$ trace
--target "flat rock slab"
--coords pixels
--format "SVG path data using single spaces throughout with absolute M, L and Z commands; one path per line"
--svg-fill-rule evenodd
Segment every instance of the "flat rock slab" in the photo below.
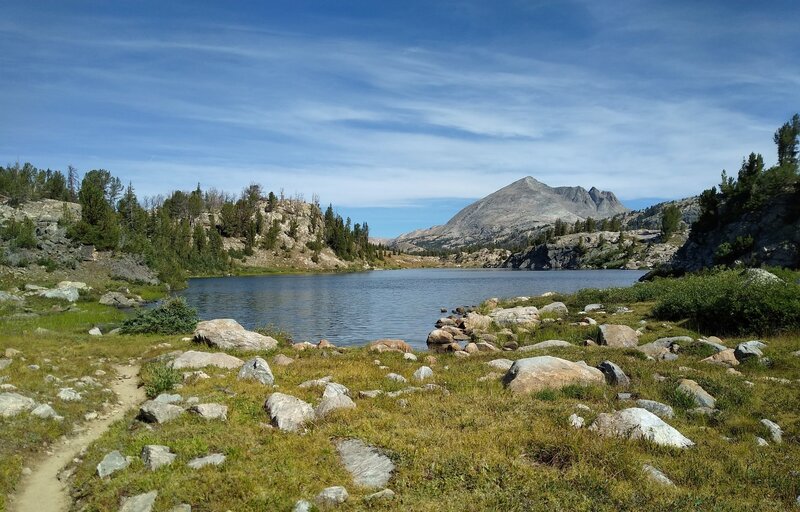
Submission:
M 158 494 L 158 491 L 152 491 L 147 493 L 141 494 L 131 497 L 123 498 L 121 507 L 118 512 L 151 512 Z
M 193 469 L 199 469 L 203 467 L 212 465 L 214 466 L 218 466 L 225 462 L 226 458 L 223 454 L 216 453 L 205 456 L 196 458 L 190 460 L 187 464 L 187 466 Z
M 34 400 L 14 392 L 8 392 L 4 393 L 0 393 L 0 416 L 8 418 L 33 409 L 36 405 Z
M 265 408 L 269 413 L 273 425 L 282 430 L 290 432 L 296 432 L 300 430 L 306 422 L 313 420 L 315 417 L 315 413 L 311 405 L 293 396 L 281 393 L 272 393 L 265 402 Z
M 536 307 L 530 306 L 526 307 L 520 306 L 512 308 L 499 308 L 494 310 L 488 315 L 495 324 L 504 327 L 533 324 L 539 323 L 539 311 Z
M 605 384 L 605 379 L 602 372 L 585 364 L 573 362 L 551 356 L 541 356 L 517 360 L 504 376 L 503 383 L 511 391 L 517 393 L 527 393 L 539 391 L 546 389 L 559 389 L 568 385 L 575 384 L 580 385 Z
M 79 401 L 83 399 L 80 393 L 71 388 L 61 388 L 56 396 L 60 399 L 64 401 Z
M 680 448 L 692 447 L 694 443 L 653 413 L 641 408 L 630 408 L 612 413 L 600 413 L 589 428 L 605 436 L 632 439 L 643 439 L 659 445 Z
M 347 490 L 341 486 L 333 486 L 325 489 L 316 496 L 315 500 L 317 504 L 323 507 L 332 507 L 345 502 L 349 497 Z
M 256 351 L 267 351 L 276 348 L 279 343 L 274 338 L 244 329 L 239 323 L 232 319 L 217 319 L 199 322 L 194 333 L 194 341 L 204 343 L 225 350 Z
M 226 421 L 227 417 L 228 407 L 225 405 L 213 403 L 204 403 L 202 404 L 197 404 L 191 407 L 189 411 L 207 420 L 219 420 Z
M 366 444 L 359 439 L 337 440 L 335 444 L 344 466 L 352 476 L 354 483 L 360 486 L 370 488 L 384 488 L 391 477 L 395 468 L 392 461 L 377 448 Z
M 638 344 L 638 336 L 635 330 L 626 325 L 604 324 L 600 326 L 600 344 L 614 348 L 623 348 L 636 347 Z
M 573 347 L 576 346 L 566 341 L 560 340 L 547 340 L 535 344 L 519 347 L 518 351 L 523 352 L 540 350 L 552 348 L 566 348 Z
M 412 352 L 412 347 L 402 339 L 379 339 L 371 342 L 369 345 L 369 350 L 381 353 L 384 352 L 401 352 L 408 353 Z
M 137 418 L 144 422 L 162 424 L 173 420 L 177 418 L 185 412 L 183 408 L 175 405 L 151 400 L 143 403 L 140 408 Z
M 131 462 L 117 450 L 114 450 L 106 455 L 96 467 L 98 476 L 103 479 L 117 471 L 127 468 Z
M 270 385 L 274 384 L 274 376 L 266 360 L 260 357 L 256 357 L 244 363 L 239 372 L 237 378 L 241 380 L 255 380 L 264 385 Z
M 224 353 L 213 353 L 197 351 L 186 351 L 174 359 L 171 364 L 172 368 L 177 369 L 200 369 L 208 366 L 212 366 L 225 369 L 231 369 L 240 368 L 244 363 L 241 359 Z
M 143 447 L 141 455 L 142 460 L 146 467 L 152 471 L 156 471 L 158 468 L 172 464 L 177 456 L 176 454 L 172 453 L 169 447 L 161 445 L 147 445 Z

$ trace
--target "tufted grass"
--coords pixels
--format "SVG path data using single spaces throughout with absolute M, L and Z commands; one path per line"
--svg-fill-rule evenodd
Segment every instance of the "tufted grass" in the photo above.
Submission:
M 724 368 L 699 362 L 706 354 L 689 349 L 675 362 L 647 361 L 637 350 L 582 346 L 582 340 L 596 338 L 598 328 L 569 325 L 583 318 L 573 304 L 585 298 L 563 297 L 572 312 L 565 318 L 527 333 L 515 328 L 522 345 L 550 339 L 565 339 L 574 346 L 527 353 L 481 353 L 465 359 L 437 353 L 433 381 L 448 390 L 403 395 L 407 408 L 396 398 L 359 399 L 358 390 L 399 390 L 406 386 L 384 378 L 391 371 L 409 377 L 425 361 L 408 362 L 399 354 L 375 354 L 360 348 L 344 350 L 342 355 L 313 350 L 297 353 L 286 347 L 279 351 L 297 360 L 287 368 L 271 364 L 278 390 L 317 405 L 323 390 L 297 388 L 300 382 L 329 375 L 352 390 L 357 407 L 312 422 L 304 434 L 284 433 L 270 427 L 263 403 L 272 390 L 251 381 L 237 381 L 235 370 L 205 369 L 210 379 L 185 381 L 174 392 L 229 406 L 228 422 L 206 421 L 189 413 L 166 425 L 148 426 L 134 420 L 134 413 L 116 424 L 86 452 L 70 483 L 77 510 L 96 511 L 117 510 L 122 497 L 158 489 L 157 512 L 186 501 L 199 511 L 290 510 L 297 499 L 311 499 L 326 486 L 345 485 L 351 498 L 337 510 L 477 511 L 577 510 L 782 510 L 791 508 L 800 490 L 800 385 L 799 335 L 784 334 L 766 339 L 771 367 L 754 364 L 738 366 L 743 376 L 732 375 Z M 673 405 L 677 417 L 668 422 L 697 444 L 689 450 L 667 449 L 646 443 L 604 438 L 589 430 L 569 427 L 568 416 L 575 412 L 590 424 L 598 414 L 635 405 L 617 400 L 619 389 L 609 386 L 575 387 L 526 395 L 511 395 L 497 379 L 477 381 L 494 370 L 484 364 L 497 357 L 513 359 L 548 354 L 593 365 L 607 359 L 616 362 L 633 381 L 627 393 Z M 58 368 L 30 372 L 17 362 L 3 374 L 25 394 L 43 399 L 54 394 L 41 378 L 49 372 L 64 378 L 79 377 L 135 357 L 144 361 L 164 352 L 191 348 L 177 336 L 123 336 L 92 338 L 82 333 L 95 323 L 119 321 L 118 311 L 79 302 L 80 312 L 61 313 L 48 321 L 56 336 L 34 336 L 36 320 L 0 326 L 0 350 L 10 346 L 24 351 L 27 364 L 49 358 Z M 43 447 L 81 423 L 84 413 L 97 408 L 107 396 L 90 394 L 85 401 L 56 409 L 67 418 L 59 426 L 23 415 L 0 423 L 0 492 L 11 492 L 25 461 L 42 453 Z M 339 462 L 332 439 L 354 437 L 384 449 L 397 466 L 389 487 L 398 494 L 395 502 L 367 503 L 362 498 L 375 491 L 356 487 Z M 641 344 L 666 336 L 712 334 L 693 331 L 681 322 L 661 322 L 650 317 L 653 302 L 622 303 L 633 312 L 590 314 L 599 322 L 623 323 L 638 328 L 645 319 Z M 693 405 L 674 390 L 682 377 L 695 380 L 717 398 L 720 415 L 710 418 L 690 414 Z M 166 444 L 179 456 L 172 465 L 150 473 L 138 457 L 145 444 Z M 130 467 L 101 482 L 94 469 L 105 454 L 116 449 L 135 458 Z M 754 437 L 770 437 L 759 421 L 764 417 L 777 422 L 784 430 L 784 444 L 758 448 Z M 189 459 L 215 452 L 228 456 L 223 466 L 191 470 L 185 466 Z M 651 483 L 641 471 L 645 462 L 658 468 L 677 484 L 673 489 Z M 723 339 L 729 347 L 749 338 Z M 540 306 L 556 298 L 530 300 Z M 766 378 L 791 378 L 789 385 Z M 277 352 L 262 354 L 270 363 Z M 379 369 L 376 358 L 389 369 Z

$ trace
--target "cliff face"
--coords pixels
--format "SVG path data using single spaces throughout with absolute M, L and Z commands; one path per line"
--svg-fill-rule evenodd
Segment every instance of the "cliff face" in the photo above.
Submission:
M 668 265 L 670 271 L 677 273 L 697 270 L 721 264 L 742 264 L 746 266 L 755 267 L 766 265 L 793 268 L 800 268 L 800 192 L 786 192 L 773 197 L 762 208 L 735 217 L 707 231 L 693 230 L 686 244 L 677 252 Z
M 612 193 L 592 188 L 588 191 L 580 187 L 550 187 L 529 176 L 513 183 L 466 207 L 444 225 L 402 235 L 393 241 L 393 246 L 407 250 L 414 248 L 440 248 L 449 249 L 473 245 L 510 244 L 518 243 L 559 219 L 568 223 L 589 218 L 602 219 L 628 211 Z

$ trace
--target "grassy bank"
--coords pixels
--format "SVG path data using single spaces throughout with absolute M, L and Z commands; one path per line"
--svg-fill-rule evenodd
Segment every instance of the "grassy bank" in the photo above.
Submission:
M 478 353 L 464 359 L 437 353 L 435 362 L 407 361 L 398 353 L 376 354 L 364 349 L 295 351 L 287 346 L 265 354 L 275 376 L 276 389 L 236 378 L 237 370 L 205 369 L 210 378 L 185 380 L 174 393 L 228 406 L 228 421 L 208 421 L 188 413 L 165 425 L 149 426 L 127 417 L 94 444 L 77 465 L 70 484 L 80 510 L 117 510 L 122 497 L 158 489 L 155 511 L 167 510 L 180 503 L 191 503 L 194 510 L 290 510 L 298 499 L 311 499 L 326 486 L 344 485 L 351 496 L 338 510 L 779 510 L 792 508 L 800 489 L 800 416 L 800 358 L 792 354 L 800 348 L 799 332 L 785 325 L 764 338 L 769 365 L 751 361 L 736 368 L 740 374 L 700 361 L 709 354 L 696 345 L 683 346 L 677 361 L 649 361 L 637 350 L 583 345 L 584 340 L 599 337 L 596 325 L 572 325 L 588 316 L 579 312 L 588 303 L 603 302 L 605 311 L 588 314 L 599 323 L 615 323 L 643 329 L 640 345 L 667 336 L 720 335 L 729 348 L 756 335 L 733 328 L 729 334 L 718 333 L 691 316 L 665 320 L 653 312 L 691 291 L 702 289 L 709 299 L 728 276 L 709 276 L 713 284 L 663 280 L 615 290 L 591 291 L 514 303 L 541 306 L 556 299 L 567 303 L 570 313 L 532 330 L 511 329 L 522 346 L 553 338 L 568 341 L 573 346 L 533 352 Z M 47 444 L 81 424 L 86 413 L 98 410 L 109 397 L 103 393 L 112 363 L 146 359 L 175 350 L 200 349 L 180 335 L 91 337 L 84 334 L 92 324 L 121 322 L 121 312 L 89 302 L 78 302 L 77 310 L 0 324 L 0 351 L 13 346 L 25 356 L 0 373 L 21 392 L 45 400 L 59 390 L 43 381 L 48 372 L 66 381 L 102 371 L 100 388 L 87 391 L 85 401 L 55 406 L 66 418 L 59 425 L 25 415 L 0 420 L 0 492 L 10 493 L 27 461 L 42 454 Z M 633 381 L 627 390 L 611 386 L 569 387 L 520 396 L 507 392 L 486 362 L 499 357 L 513 359 L 547 354 L 595 366 L 606 359 L 617 363 Z M 605 438 L 589 430 L 570 427 L 568 417 L 577 412 L 590 424 L 599 413 L 635 406 L 616 397 L 622 391 L 673 406 L 676 416 L 667 422 L 697 444 L 689 450 L 668 449 L 644 442 Z M 263 401 L 275 389 L 316 405 L 323 390 L 298 388 L 301 382 L 329 375 L 352 391 L 357 407 L 314 420 L 303 434 L 284 433 L 270 427 Z M 363 498 L 375 491 L 356 487 L 341 464 L 331 440 L 356 437 L 385 451 L 397 467 L 388 486 L 398 494 L 392 502 L 366 502 Z M 358 398 L 359 390 L 396 391 L 410 386 L 385 379 L 389 371 L 408 377 L 424 363 L 434 370 L 432 382 L 444 388 L 394 397 Z M 692 378 L 718 399 L 719 414 L 709 417 L 691 413 L 694 406 L 675 390 L 680 378 Z M 178 457 L 172 465 L 151 473 L 139 459 L 143 445 L 167 444 Z M 112 449 L 134 458 L 132 465 L 103 482 L 94 467 Z M 192 470 L 185 465 L 189 459 L 211 453 L 227 455 L 222 466 Z M 769 418 L 783 427 L 783 444 L 756 445 L 756 437 L 771 439 L 760 419 Z M 667 488 L 649 481 L 641 469 L 644 463 L 658 468 L 676 484 Z M 288 366 L 272 364 L 278 351 L 296 360 Z M 36 327 L 46 327 L 57 334 L 36 334 Z M 491 327 L 502 343 L 509 336 Z M 146 383 L 153 386 L 154 372 L 147 372 Z M 40 364 L 40 371 L 28 370 L 27 364 Z M 617 305 L 629 309 L 615 314 Z

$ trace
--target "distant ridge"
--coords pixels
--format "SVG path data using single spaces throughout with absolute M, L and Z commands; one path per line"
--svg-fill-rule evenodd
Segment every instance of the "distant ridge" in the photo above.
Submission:
M 589 218 L 604 219 L 628 211 L 612 192 L 602 191 L 594 187 L 587 190 L 582 187 L 551 187 L 529 176 L 517 181 L 465 207 L 444 225 L 416 231 L 401 235 L 392 242 L 393 246 L 405 250 L 443 248 L 449 249 L 473 245 L 517 243 L 559 219 L 569 223 Z

